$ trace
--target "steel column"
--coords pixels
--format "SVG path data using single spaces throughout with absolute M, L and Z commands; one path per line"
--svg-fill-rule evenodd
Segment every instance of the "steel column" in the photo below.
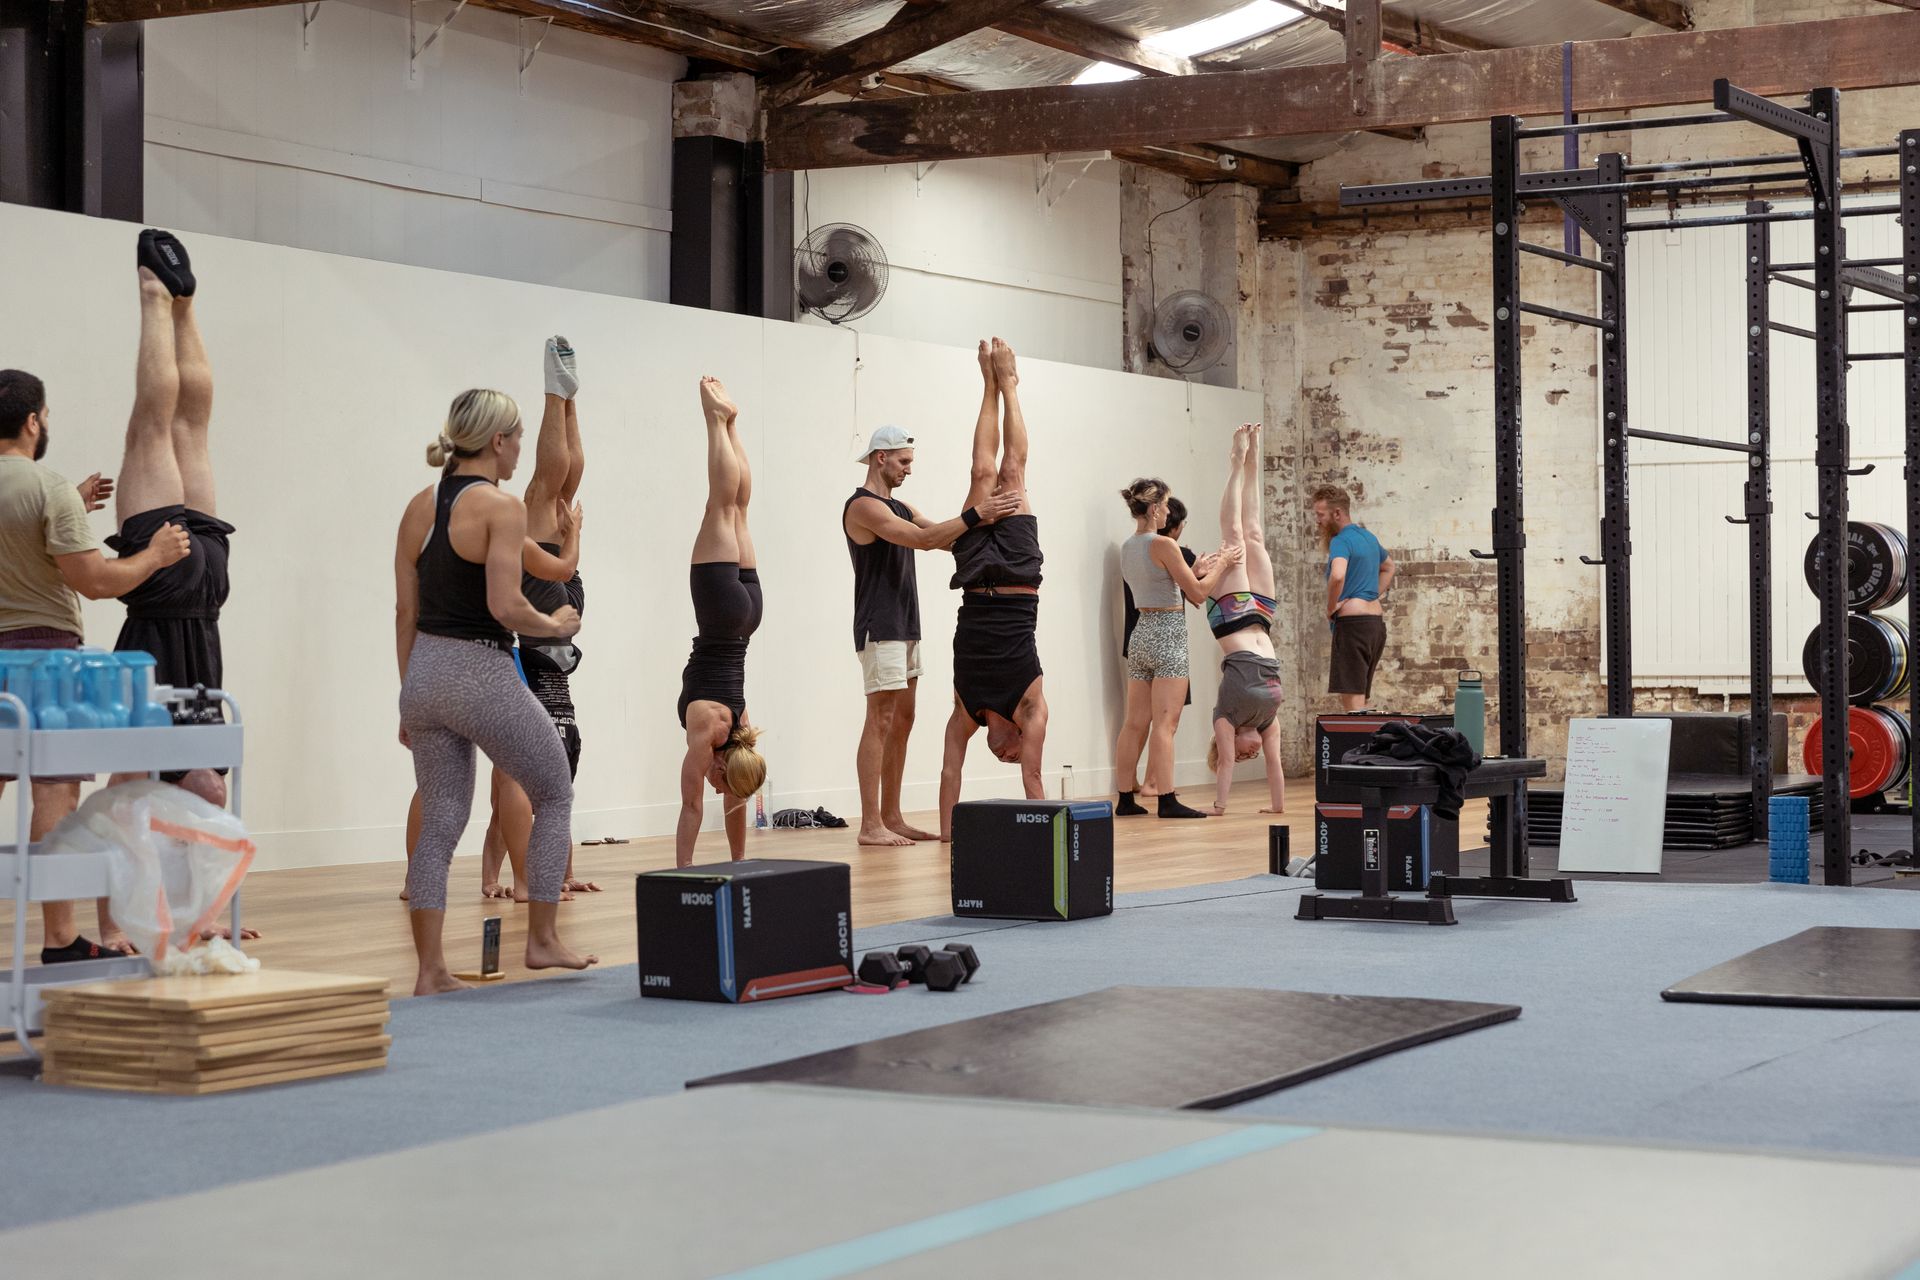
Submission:
M 1900 273 L 1906 289 L 1915 299 L 1906 305 L 1904 318 L 1906 535 L 1909 543 L 1907 598 L 1909 633 L 1920 624 L 1920 557 L 1912 552 L 1920 526 L 1920 129 L 1901 132 L 1896 149 L 1900 188 L 1904 260 Z M 1910 850 L 1920 851 L 1920 806 L 1911 803 L 1917 789 L 1909 782 L 1911 818 Z M 1920 720 L 1920 693 L 1910 693 L 1909 722 Z
M 1770 231 L 1767 224 L 1748 225 L 1746 234 L 1748 443 L 1752 447 L 1744 489 L 1744 518 L 1748 533 L 1751 691 L 1750 696 L 1750 773 L 1755 839 L 1765 840 L 1769 832 L 1769 806 L 1773 777 L 1771 746 L 1772 703 L 1771 576 L 1770 380 L 1769 288 L 1771 281 Z M 1746 205 L 1749 213 L 1766 213 L 1767 202 L 1755 201 Z
M 1495 505 L 1492 515 L 1493 558 L 1496 562 L 1497 590 L 1500 747 L 1502 756 L 1521 757 L 1527 754 L 1526 638 L 1525 629 L 1523 464 L 1522 443 L 1518 177 L 1519 169 L 1519 118 L 1508 116 L 1492 120 L 1491 214 L 1493 231 L 1493 323 L 1495 398 Z M 1494 842 L 1491 871 L 1493 877 L 1529 875 L 1528 842 L 1523 838 L 1516 842 Z M 1505 817 L 1513 830 L 1526 831 L 1526 797 L 1523 789 L 1506 802 L 1514 807 L 1506 814 L 1494 814 L 1496 825 Z M 1501 843 L 1510 844 L 1503 859 Z
M 1628 438 L 1630 424 L 1627 355 L 1626 233 L 1626 196 L 1618 194 L 1595 203 L 1595 215 L 1589 228 L 1598 243 L 1598 256 L 1614 269 L 1601 275 L 1601 314 L 1613 323 L 1601 336 L 1601 397 L 1603 413 L 1603 512 L 1601 530 L 1601 556 L 1604 567 L 1604 631 L 1606 655 L 1606 714 L 1611 717 L 1633 716 L 1631 624 L 1631 561 Z M 1624 158 L 1619 153 L 1601 155 L 1596 162 L 1601 182 L 1617 182 L 1623 174 Z
M 1813 225 L 1817 391 L 1815 462 L 1822 575 L 1817 590 L 1822 637 L 1821 680 L 1824 875 L 1827 885 L 1852 884 L 1849 768 L 1846 555 L 1847 551 L 1849 436 L 1847 417 L 1847 315 L 1841 280 L 1844 244 L 1838 135 L 1838 92 L 1822 88 L 1809 95 L 1809 110 L 1830 126 L 1818 146 L 1826 151 L 1825 164 L 1815 164 L 1822 182 L 1816 186 Z

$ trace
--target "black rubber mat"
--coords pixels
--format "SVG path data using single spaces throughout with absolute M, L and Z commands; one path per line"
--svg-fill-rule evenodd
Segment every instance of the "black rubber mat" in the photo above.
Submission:
M 1680 982 L 1661 993 L 1669 1001 L 1826 1007 L 1920 1009 L 1920 930 L 1881 928 L 1815 927 L 1757 949 Z
M 1519 1006 L 1421 999 L 1368 997 L 1235 988 L 1114 987 L 1074 998 L 1016 1009 L 691 1082 L 689 1086 L 743 1083 L 810 1084 L 885 1091 L 1097 1105 L 1208 1109 L 1229 1106 L 1394 1052 L 1519 1017 Z M 938 1000 L 944 996 L 924 992 L 904 998 Z

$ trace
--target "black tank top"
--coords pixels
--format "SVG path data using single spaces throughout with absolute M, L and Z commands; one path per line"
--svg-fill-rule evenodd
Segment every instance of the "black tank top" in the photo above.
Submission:
M 978 525 L 962 534 L 952 547 L 956 568 L 949 585 L 953 589 L 1014 586 L 1040 587 L 1042 580 L 1041 570 L 1044 560 L 1039 543 L 1036 517 L 1030 514 L 1009 516 L 998 523 Z
M 846 540 L 854 571 L 854 610 L 853 631 L 856 651 L 865 647 L 869 641 L 920 641 L 921 625 L 913 549 L 878 538 L 871 544 L 861 545 L 848 536 Z M 847 512 L 855 501 L 867 496 L 881 500 L 901 519 L 912 521 L 912 509 L 897 499 L 885 498 L 859 487 L 843 507 L 843 531 L 845 535 Z
M 462 558 L 451 544 L 449 532 L 453 503 L 471 485 L 490 483 L 483 476 L 444 476 L 437 489 L 434 523 L 428 539 L 417 560 L 419 606 L 418 631 L 428 634 L 489 643 L 503 649 L 512 649 L 513 635 L 495 619 L 488 607 L 485 566 Z
M 534 608 L 545 614 L 550 614 L 569 604 L 579 613 L 584 614 L 584 585 L 577 570 L 566 583 L 554 582 L 523 572 L 522 592 Z M 555 637 L 523 634 L 519 638 L 524 645 L 543 644 L 564 644 L 572 642 Z M 541 542 L 536 545 L 557 558 L 561 551 L 561 543 Z

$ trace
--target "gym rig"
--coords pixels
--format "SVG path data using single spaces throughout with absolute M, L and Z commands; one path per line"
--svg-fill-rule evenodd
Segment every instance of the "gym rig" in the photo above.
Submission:
M 1496 505 L 1492 513 L 1492 551 L 1469 554 L 1496 562 L 1501 755 L 1524 758 L 1527 748 L 1520 315 L 1526 313 L 1601 330 L 1604 433 L 1601 555 L 1581 561 L 1604 569 L 1606 715 L 1632 717 L 1628 439 L 1638 438 L 1747 454 L 1743 515 L 1727 519 L 1748 528 L 1752 667 L 1750 770 L 1756 836 L 1764 839 L 1772 784 L 1771 518 L 1769 348 L 1773 331 L 1805 338 L 1815 343 L 1819 628 L 1825 638 L 1818 688 L 1822 719 L 1823 861 L 1827 885 L 1852 885 L 1848 733 L 1833 728 L 1848 725 L 1847 600 L 1848 476 L 1872 469 L 1851 470 L 1846 402 L 1848 366 L 1854 360 L 1904 360 L 1906 537 L 1912 547 L 1920 520 L 1920 129 L 1902 130 L 1893 146 L 1841 149 L 1838 90 L 1814 89 L 1803 108 L 1779 104 L 1718 79 L 1713 113 L 1527 127 L 1513 116 L 1493 118 L 1491 176 L 1341 188 L 1341 205 L 1355 207 L 1489 197 L 1493 245 Z M 1729 442 L 1631 427 L 1626 350 L 1626 242 L 1631 232 L 1733 226 L 1747 227 L 1748 438 Z M 1689 162 L 1630 165 L 1619 152 L 1599 155 L 1591 167 L 1523 173 L 1519 148 L 1523 140 L 1563 136 L 1573 161 L 1578 135 L 1734 123 L 1756 124 L 1794 140 L 1796 152 Z M 1629 220 L 1628 196 L 1650 192 L 1677 193 L 1805 178 L 1813 210 L 1783 212 L 1754 200 L 1739 215 Z M 1601 280 L 1601 316 L 1589 316 L 1525 302 L 1519 294 L 1521 253 L 1596 272 Z M 1550 198 L 1597 245 L 1598 257 L 1579 254 L 1577 234 L 1560 250 L 1522 241 L 1519 220 L 1523 196 Z M 1899 201 L 1842 208 L 1842 160 L 1897 156 Z M 1845 257 L 1845 219 L 1891 214 L 1901 217 L 1903 253 L 1899 258 L 1851 261 Z M 1847 316 L 1866 309 L 1904 312 L 1903 351 L 1850 352 Z M 1815 328 L 1807 331 L 1771 322 L 1766 288 L 1777 278 L 1815 292 Z M 1771 223 L 1811 221 L 1815 254 L 1809 263 L 1772 263 L 1768 245 Z M 1916 558 L 1906 564 L 1909 633 L 1920 638 Z M 1515 852 L 1513 875 L 1528 875 L 1525 840 Z M 1920 810 L 1912 805 L 1912 849 L 1920 852 Z M 1526 796 L 1523 788 L 1511 800 L 1524 833 Z M 1887 301 L 1852 305 L 1855 289 Z

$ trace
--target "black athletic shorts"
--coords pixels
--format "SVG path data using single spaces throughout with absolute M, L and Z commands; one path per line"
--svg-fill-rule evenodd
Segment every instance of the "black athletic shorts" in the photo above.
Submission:
M 537 646 L 522 643 L 518 651 L 528 687 L 553 722 L 566 752 L 571 776 L 576 778 L 582 744 L 570 691 L 570 667 L 565 672 Z
M 1377 615 L 1352 615 L 1334 617 L 1329 686 L 1329 693 L 1370 695 L 1373 676 L 1384 649 L 1386 630 L 1384 619 Z
M 188 690 L 199 684 L 213 690 L 223 687 L 223 658 L 218 622 L 230 588 L 228 566 L 232 525 L 181 504 L 143 511 L 129 518 L 106 543 L 123 558 L 142 552 L 163 525 L 174 522 L 189 534 L 193 550 L 187 558 L 160 570 L 122 598 L 128 616 L 114 644 L 117 652 L 144 651 L 156 658 L 154 678 L 158 683 Z M 209 711 L 175 710 L 176 724 L 224 723 L 224 714 L 216 708 Z M 177 783 L 185 774 L 163 773 L 163 780 Z
M 115 643 L 116 651 L 146 651 L 156 657 L 156 681 L 187 690 L 198 684 L 220 689 L 224 675 L 218 621 L 229 592 L 229 538 L 234 526 L 187 507 L 176 505 L 143 512 L 131 517 L 107 542 L 123 559 L 143 551 L 160 528 L 171 521 L 186 530 L 192 542 L 192 553 L 185 559 L 160 570 L 122 598 L 128 617 Z

